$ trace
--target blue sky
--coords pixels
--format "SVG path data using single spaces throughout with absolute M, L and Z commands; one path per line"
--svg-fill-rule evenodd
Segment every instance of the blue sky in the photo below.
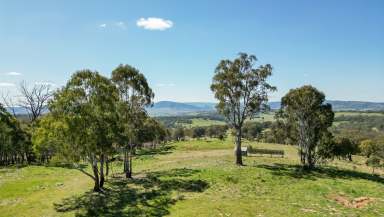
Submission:
M 0 0 L 0 91 L 16 94 L 17 85 L 22 79 L 31 84 L 49 82 L 59 86 L 64 85 L 72 73 L 80 69 L 88 68 L 109 76 L 111 71 L 120 63 L 130 64 L 140 69 L 148 79 L 156 94 L 156 100 L 197 101 L 215 101 L 209 88 L 215 67 L 222 58 L 235 58 L 238 52 L 248 52 L 257 56 L 260 64 L 270 63 L 274 68 L 274 74 L 270 82 L 278 87 L 278 91 L 271 96 L 271 100 L 277 101 L 290 89 L 306 84 L 311 84 L 326 93 L 328 99 L 378 101 L 384 102 L 384 0 L 266 0 L 262 1 L 252 0 L 139 0 L 135 1 L 123 0 L 119 1 L 83 0 L 34 0 Z

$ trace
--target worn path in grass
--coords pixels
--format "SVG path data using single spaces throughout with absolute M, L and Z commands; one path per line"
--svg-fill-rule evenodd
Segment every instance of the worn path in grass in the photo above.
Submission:
M 245 167 L 234 166 L 231 141 L 222 142 L 217 140 L 202 141 L 188 141 L 172 144 L 173 148 L 165 150 L 143 152 L 135 161 L 135 178 L 128 181 L 115 174 L 116 178 L 110 178 L 104 195 L 89 192 L 93 183 L 89 178 L 72 169 L 34 166 L 17 169 L 0 169 L 0 216 L 181 216 L 285 216 L 384 216 L 384 179 L 367 173 L 369 169 L 365 167 L 358 161 L 351 163 L 340 161 L 332 164 L 338 166 L 328 166 L 310 173 L 304 172 L 298 166 L 296 151 L 293 147 L 267 144 L 252 144 L 260 148 L 285 149 L 286 158 L 254 157 L 245 158 Z M 342 204 L 341 200 L 350 202 L 363 197 L 368 197 L 371 201 L 362 208 L 348 207 Z M 119 165 L 114 165 L 114 172 L 120 171 Z

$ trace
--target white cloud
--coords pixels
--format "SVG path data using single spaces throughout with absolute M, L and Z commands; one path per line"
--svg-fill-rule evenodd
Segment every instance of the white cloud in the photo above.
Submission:
M 126 24 L 122 21 L 118 21 L 120 22 L 115 22 L 110 24 L 104 23 L 100 24 L 98 27 L 102 29 L 111 28 L 117 28 L 125 30 L 127 28 Z
M 150 17 L 148 18 L 141 18 L 136 22 L 137 26 L 148 30 L 165 30 L 172 27 L 173 26 L 173 22 L 170 20 L 165 20 L 161 18 Z
M 40 82 L 35 82 L 35 85 L 40 85 L 51 86 L 52 87 L 57 86 L 55 83 L 47 81 L 42 81 Z
M 14 83 L 0 82 L 0 87 L 13 87 L 16 85 Z
M 18 72 L 7 72 L 2 74 L 5 74 L 3 75 L 14 76 L 21 76 L 22 74 Z
M 121 21 L 118 22 L 117 23 L 116 21 L 115 26 L 121 29 L 126 29 L 127 28 L 125 23 Z

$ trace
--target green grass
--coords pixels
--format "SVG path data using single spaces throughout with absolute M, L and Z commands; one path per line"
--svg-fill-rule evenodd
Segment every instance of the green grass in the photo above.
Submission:
M 182 126 L 187 128 L 198 127 L 205 127 L 215 125 L 226 125 L 226 122 L 224 121 L 214 120 L 202 118 L 195 118 L 191 119 L 192 123 L 190 124 L 182 124 Z M 273 122 L 274 120 L 274 112 L 269 112 L 260 115 L 257 117 L 251 120 L 247 120 L 249 121 L 260 122 L 266 122 L 268 121 Z
M 47 216 L 55 214 L 54 203 L 59 202 L 64 198 L 71 196 L 77 193 L 82 193 L 91 187 L 92 183 L 87 179 L 78 171 L 64 168 L 54 167 L 30 166 L 18 169 L 13 167 L 12 168 L 0 169 L 0 216 Z M 74 216 L 69 213 L 61 216 Z
M 192 124 L 183 124 L 183 127 L 191 128 L 192 127 L 203 127 L 215 125 L 223 125 L 227 124 L 223 121 L 213 120 L 201 118 L 194 118 L 190 120 L 192 120 Z
M 203 127 L 215 125 L 226 125 L 225 121 L 221 121 L 208 119 L 200 118 L 194 118 L 190 120 L 192 120 L 192 124 L 182 124 L 182 126 L 187 128 L 198 127 Z M 335 112 L 335 117 L 346 116 L 383 116 L 384 114 L 384 113 L 376 112 Z M 275 113 L 273 112 L 267 112 L 269 113 L 264 113 L 253 119 L 247 121 L 262 122 L 274 122 L 275 120 Z M 342 123 L 343 122 L 335 122 L 334 125 L 336 126 Z
M 370 175 L 370 169 L 363 165 L 364 158 L 356 157 L 354 162 L 338 161 L 309 173 L 303 171 L 299 168 L 296 148 L 289 146 L 244 142 L 258 148 L 281 149 L 286 153 L 285 158 L 255 157 L 244 157 L 246 166 L 238 167 L 233 164 L 232 140 L 225 141 L 213 140 L 197 140 L 174 143 L 167 147 L 156 151 L 142 151 L 140 156 L 135 159 L 134 164 L 135 179 L 127 181 L 120 176 L 120 165 L 114 164 L 112 170 L 115 177 L 109 177 L 105 194 L 89 193 L 93 181 L 76 170 L 64 168 L 36 166 L 17 168 L 0 169 L 0 216 L 169 216 L 192 217 L 201 216 L 344 216 L 384 216 L 384 178 Z M 361 209 L 344 207 L 332 199 L 336 194 L 351 199 L 364 196 L 375 198 L 373 203 Z
M 384 113 L 376 112 L 335 112 L 335 117 L 344 116 L 361 116 L 359 115 L 364 116 L 384 116 Z
M 253 120 L 253 121 L 262 122 L 269 122 L 267 121 L 271 122 L 275 121 L 275 113 L 273 112 L 267 112 L 269 113 L 264 113 L 262 114 L 258 117 L 254 119 Z

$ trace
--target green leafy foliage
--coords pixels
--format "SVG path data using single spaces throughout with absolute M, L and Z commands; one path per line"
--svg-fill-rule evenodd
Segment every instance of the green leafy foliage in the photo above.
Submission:
M 361 153 L 367 157 L 366 163 L 367 165 L 372 167 L 372 172 L 374 173 L 375 168 L 381 167 L 384 166 L 384 145 L 383 141 L 363 140 L 365 141 L 362 141 L 359 147 L 360 147 Z
M 300 88 L 290 90 L 282 99 L 280 117 L 284 119 L 289 129 L 291 140 L 297 144 L 299 148 L 299 152 L 301 159 L 301 163 L 307 168 L 312 169 L 315 165 L 317 160 L 323 157 L 317 154 L 317 148 L 320 144 L 329 142 L 332 135 L 329 131 L 328 128 L 332 126 L 334 115 L 330 104 L 324 104 L 325 100 L 325 95 L 312 86 L 304 86 Z
M 75 72 L 64 88 L 56 93 L 49 106 L 51 113 L 56 120 L 63 123 L 64 128 L 61 128 L 66 136 L 59 139 L 64 141 L 60 143 L 70 146 L 59 150 L 65 151 L 64 156 L 69 156 L 71 160 L 75 160 L 86 159 L 92 166 L 93 175 L 83 171 L 87 175 L 91 177 L 95 182 L 94 190 L 99 191 L 103 187 L 104 181 L 104 164 L 108 155 L 114 152 L 113 145 L 119 132 L 117 122 L 118 118 L 116 110 L 116 106 L 118 99 L 118 94 L 117 90 L 110 80 L 102 76 L 98 72 L 94 72 L 87 70 Z
M 242 132 L 241 130 L 245 120 L 254 118 L 257 113 L 267 110 L 268 93 L 277 90 L 266 81 L 272 74 L 272 65 L 266 64 L 254 69 L 254 65 L 257 60 L 255 56 L 244 53 L 240 53 L 238 58 L 232 61 L 230 60 L 222 60 L 216 68 L 211 89 L 214 93 L 216 98 L 219 102 L 216 107 L 219 113 L 225 117 L 229 126 L 236 129 L 236 146 L 235 148 L 236 164 L 242 165 L 241 144 Z
M 149 138 L 158 139 L 156 133 L 164 133 L 158 129 L 161 127 L 155 122 L 150 120 L 145 110 L 145 106 L 151 106 L 153 102 L 154 94 L 147 81 L 144 75 L 135 68 L 128 65 L 119 65 L 112 73 L 112 81 L 118 91 L 119 98 L 118 115 L 119 124 L 121 131 L 119 138 L 118 144 L 124 151 L 124 172 L 127 178 L 131 178 L 132 174 L 132 156 L 137 145 L 149 139 Z M 157 130 L 154 132 L 150 132 L 152 128 Z
M 31 145 L 28 133 L 23 129 L 21 124 L 16 118 L 6 111 L 2 104 L 0 104 L 0 165 L 21 164 L 28 161 L 32 161 L 31 150 Z

